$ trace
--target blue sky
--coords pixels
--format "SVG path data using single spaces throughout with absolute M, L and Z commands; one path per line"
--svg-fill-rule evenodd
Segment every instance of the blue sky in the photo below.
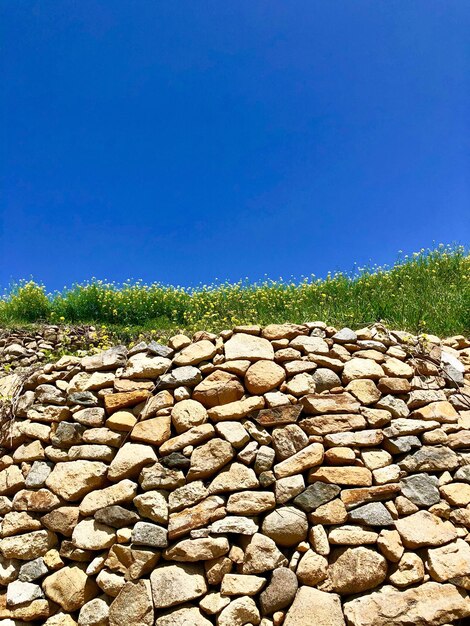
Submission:
M 120 281 L 130 278 L 189 285 L 226 279 L 323 275 L 329 270 L 350 270 L 354 263 L 391 263 L 400 249 L 407 253 L 442 242 L 470 243 L 470 3 L 466 0 L 177 0 L 1 0 L 1 110 L 0 285 L 32 276 L 54 289 L 93 277 Z

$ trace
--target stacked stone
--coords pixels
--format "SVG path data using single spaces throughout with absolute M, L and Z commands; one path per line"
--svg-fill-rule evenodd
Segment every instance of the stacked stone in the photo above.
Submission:
M 378 328 L 338 330 L 318 323 L 241 327 L 216 335 L 199 331 L 192 339 L 178 334 L 165 346 L 153 342 L 128 349 L 122 346 L 86 358 L 66 357 L 37 371 L 27 380 L 7 433 L 8 453 L 0 458 L 0 626 L 42 625 L 49 626 L 345 626 L 443 625 L 470 616 L 470 410 L 470 343 L 460 336 L 444 342 L 428 336 L 431 359 L 412 359 L 405 347 L 416 340 Z
M 49 353 L 59 352 L 65 349 L 69 351 L 88 350 L 99 343 L 99 338 L 94 327 L 90 326 L 76 326 L 66 327 L 55 325 L 46 325 L 37 328 L 33 331 L 24 329 L 4 330 L 0 332 L 0 366 L 11 368 L 28 367 L 44 361 Z

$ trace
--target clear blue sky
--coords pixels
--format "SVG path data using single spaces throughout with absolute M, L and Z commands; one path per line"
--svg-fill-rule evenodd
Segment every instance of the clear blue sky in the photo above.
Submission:
M 1 43 L 1 176 L 0 285 L 32 275 L 53 290 L 94 276 L 119 281 L 130 278 L 190 285 L 214 280 L 324 274 L 329 270 L 350 270 L 355 262 L 393 263 L 399 249 L 407 253 L 441 242 L 470 242 L 470 4 L 469 0 L 4 0 L 0 3 Z

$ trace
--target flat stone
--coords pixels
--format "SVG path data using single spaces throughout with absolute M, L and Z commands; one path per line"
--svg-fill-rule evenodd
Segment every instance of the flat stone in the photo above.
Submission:
M 314 551 L 309 549 L 302 556 L 298 564 L 296 572 L 299 582 L 313 587 L 327 578 L 328 572 L 328 560 L 323 556 L 318 554 Z
M 52 471 L 46 480 L 46 486 L 57 495 L 67 501 L 75 501 L 80 499 L 92 490 L 100 488 L 105 484 L 108 466 L 101 462 L 81 460 L 67 462 L 57 463 Z
M 266 582 L 265 578 L 256 575 L 236 574 L 227 573 L 223 578 L 221 586 L 221 594 L 225 596 L 235 596 L 240 595 L 253 596 L 260 592 L 263 587 L 265 586 Z
M 287 560 L 277 546 L 274 540 L 263 534 L 257 533 L 250 537 L 245 549 L 244 558 L 242 568 L 243 574 L 258 574 L 276 569 L 287 565 Z
M 121 528 L 132 526 L 140 519 L 137 513 L 136 513 L 118 505 L 110 505 L 96 511 L 94 515 L 95 519 L 100 522 L 118 529 Z
M 300 473 L 317 465 L 320 465 L 323 459 L 323 454 L 324 450 L 322 445 L 317 443 L 312 443 L 295 454 L 291 457 L 282 461 L 274 466 L 274 474 L 278 479 Z
M 380 590 L 346 602 L 344 606 L 344 614 L 351 626 L 391 626 L 391 615 L 393 618 L 393 626 L 439 626 L 446 623 L 452 623 L 470 615 L 470 606 L 467 601 L 455 586 L 448 584 L 441 584 L 433 582 L 428 582 L 402 592 L 391 587 L 385 587 Z
M 322 482 L 316 482 L 315 484 L 311 485 L 294 499 L 294 504 L 308 514 L 327 502 L 334 499 L 340 492 L 340 488 L 339 486 Z
M 195 388 L 192 395 L 193 399 L 201 403 L 204 407 L 209 408 L 219 406 L 240 400 L 244 394 L 244 389 L 237 376 L 231 373 L 217 370 L 211 373 L 200 383 Z
M 279 428 L 275 428 L 272 432 L 272 445 L 275 451 L 277 459 L 281 461 L 286 459 L 297 453 L 308 445 L 308 438 L 304 431 L 296 424 L 289 424 Z
M 267 360 L 274 360 L 274 350 L 270 342 L 263 338 L 243 333 L 235 333 L 224 345 L 225 356 L 226 360 L 236 360 L 245 359 L 250 361 Z
M 343 526 L 339 526 L 331 530 L 328 535 L 328 541 L 334 545 L 346 545 L 355 546 L 373 544 L 377 543 L 378 533 L 368 529 L 355 525 L 345 525 Z
M 97 595 L 97 586 L 93 579 L 87 576 L 85 572 L 78 566 L 65 566 L 58 571 L 45 578 L 42 583 L 43 590 L 48 598 L 61 606 L 64 611 L 71 612 L 78 610 L 87 602 Z
M 425 473 L 421 473 L 415 475 L 409 476 L 402 479 L 401 484 L 401 492 L 405 497 L 419 507 L 429 507 L 439 502 L 440 500 L 440 495 L 438 487 L 439 483 L 438 478 Z
M 197 504 L 182 511 L 170 514 L 168 526 L 168 535 L 170 540 L 176 539 L 194 529 L 202 527 L 212 522 L 222 518 L 226 516 L 225 502 L 220 496 L 210 496 Z
M 244 489 L 254 489 L 258 487 L 259 483 L 255 472 L 250 468 L 240 463 L 236 463 L 234 462 L 220 472 L 210 484 L 208 488 L 209 494 L 223 493 L 237 491 Z
M 218 617 L 217 626 L 243 626 L 246 624 L 259 624 L 260 620 L 259 612 L 255 602 L 251 597 L 246 596 L 242 596 L 231 601 L 229 605 L 223 609 Z
M 262 532 L 277 544 L 286 547 L 295 545 L 307 538 L 308 526 L 307 518 L 304 512 L 294 507 L 286 507 L 281 507 L 267 514 L 262 525 Z
M 348 383 L 356 379 L 366 379 L 377 380 L 385 376 L 385 373 L 382 367 L 372 359 L 358 358 L 354 357 L 345 363 L 342 376 L 344 383 Z
M 349 512 L 348 517 L 350 521 L 361 524 L 366 524 L 372 526 L 388 526 L 393 524 L 393 520 L 387 508 L 380 502 L 373 502 L 361 506 Z
M 78 522 L 79 516 L 79 511 L 78 507 L 70 506 L 68 507 L 60 507 L 41 517 L 41 523 L 50 530 L 60 533 L 65 536 L 70 537 L 74 528 Z
M 263 427 L 277 426 L 289 424 L 294 424 L 297 420 L 302 410 L 302 405 L 282 405 L 284 406 L 273 407 L 266 409 L 262 409 L 256 414 L 255 421 Z
M 461 576 L 465 576 L 470 574 L 470 547 L 467 542 L 459 538 L 446 545 L 440 547 L 428 549 L 427 554 L 426 567 L 432 578 L 439 582 L 446 582 Z
M 170 438 L 171 434 L 171 420 L 170 416 L 161 416 L 138 422 L 132 429 L 130 439 L 133 441 L 148 443 L 157 446 L 159 446 Z
M 360 403 L 350 394 L 345 392 L 336 394 L 310 394 L 301 399 L 301 403 L 304 408 L 305 413 L 310 415 L 321 414 L 333 414 L 337 413 L 342 414 L 359 413 Z
M 180 435 L 171 438 L 161 444 L 159 451 L 160 455 L 165 455 L 182 450 L 186 447 L 198 445 L 205 442 L 209 439 L 213 438 L 215 434 L 215 430 L 213 424 L 206 423 L 190 429 Z
M 202 374 L 200 370 L 193 366 L 184 366 L 175 368 L 169 373 L 161 375 L 157 381 L 157 390 L 168 389 L 174 389 L 181 386 L 186 386 L 193 387 L 202 381 Z
M 452 523 L 448 521 L 443 521 L 438 517 L 427 511 L 420 511 L 401 519 L 395 520 L 395 525 L 401 537 L 404 546 L 411 549 L 429 546 L 439 546 L 450 542 L 457 538 L 456 530 Z
M 201 614 L 200 610 L 196 607 L 182 607 L 184 608 L 175 609 L 156 619 L 155 626 L 212 626 L 212 622 L 211 622 Z
M 111 415 L 117 411 L 134 406 L 146 401 L 151 395 L 150 391 L 145 389 L 139 389 L 134 391 L 122 392 L 107 394 L 104 397 L 104 403 L 107 414 Z
M 388 484 L 362 488 L 344 489 L 341 493 L 341 498 L 348 509 L 361 504 L 383 500 L 387 500 L 394 497 L 400 490 L 400 485 L 397 483 L 390 483 Z
M 7 590 L 7 605 L 11 607 L 35 601 L 33 600 L 44 598 L 44 595 L 40 586 L 30 582 L 23 582 L 18 580 L 9 583 Z
M 115 543 L 116 537 L 114 528 L 102 524 L 93 519 L 84 519 L 78 523 L 73 532 L 72 537 L 72 541 L 75 546 L 84 550 L 103 550 L 110 547 Z
M 264 397 L 260 396 L 251 396 L 247 398 L 220 406 L 213 407 L 208 410 L 209 418 L 214 422 L 234 420 L 242 419 L 243 418 L 255 411 L 263 408 L 265 404 Z
M 230 549 L 228 540 L 224 537 L 188 539 L 180 541 L 164 552 L 163 557 L 167 560 L 171 561 L 192 562 L 203 561 L 217 558 L 228 553 Z
M 173 359 L 173 363 L 177 366 L 186 366 L 197 365 L 203 361 L 207 361 L 213 358 L 216 353 L 216 346 L 210 341 L 206 340 L 202 340 L 191 344 L 177 353 Z
M 222 534 L 231 533 L 245 535 L 254 535 L 258 530 L 258 526 L 253 519 L 242 516 L 227 516 L 222 519 L 217 520 L 210 525 L 210 532 L 214 534 Z
M 133 624 L 140 626 L 153 626 L 154 622 L 154 612 L 152 599 L 147 586 L 144 580 L 140 580 L 135 582 L 129 582 L 125 583 L 111 604 L 109 611 L 109 626 L 129 626 Z
M 79 507 L 80 514 L 87 517 L 94 514 L 100 509 L 123 503 L 132 501 L 136 494 L 137 490 L 137 484 L 129 479 L 125 479 L 115 484 L 93 492 L 86 495 L 83 499 Z
M 199 565 L 189 564 L 164 564 L 156 568 L 152 573 L 150 577 L 153 599 L 155 609 L 165 608 L 192 601 L 204 595 L 207 591 L 207 586 L 205 581 L 204 572 Z
M 288 610 L 286 616 L 283 626 L 345 626 L 340 599 L 337 594 L 324 592 L 309 586 L 301 586 L 298 591 L 292 604 Z
M 329 576 L 334 591 L 341 594 L 354 594 L 363 592 L 374 588 L 381 584 L 385 579 L 387 575 L 387 561 L 382 555 L 369 548 L 360 546 L 358 547 L 334 550 L 330 558 Z
M 366 429 L 367 423 L 364 417 L 358 414 L 335 414 L 333 415 L 324 415 L 307 418 L 302 420 L 299 424 L 302 429 L 309 435 L 327 435 L 335 433 L 355 431 Z
M 157 523 L 167 524 L 169 515 L 166 492 L 154 490 L 152 491 L 148 491 L 135 497 L 133 502 L 141 517 L 147 518 Z
M 246 491 L 244 492 L 234 493 L 229 496 L 227 503 L 227 512 L 230 513 L 250 515 L 257 515 L 273 509 L 276 503 L 275 497 L 273 493 L 268 491 Z
M 308 481 L 313 482 L 320 481 L 340 485 L 347 485 L 368 486 L 372 486 L 372 474 L 370 470 L 364 467 L 351 466 L 331 467 L 324 466 L 309 472 Z
M 32 560 L 45 555 L 49 550 L 57 544 L 57 538 L 54 532 L 43 530 L 38 530 L 29 533 L 17 535 L 11 537 L 7 537 L 0 540 L 0 550 L 3 556 L 8 559 Z
M 358 447 L 368 447 L 377 446 L 381 444 L 383 440 L 383 432 L 379 429 L 373 429 L 371 430 L 364 430 L 357 432 L 341 432 L 324 436 L 324 442 L 327 447 L 335 446 Z

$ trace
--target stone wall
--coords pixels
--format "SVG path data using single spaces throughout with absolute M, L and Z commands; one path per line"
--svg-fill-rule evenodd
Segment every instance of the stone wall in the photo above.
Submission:
M 0 458 L 0 626 L 30 624 L 50 626 L 258 626 L 393 626 L 458 624 L 470 615 L 470 442 L 470 343 L 460 336 L 441 343 L 436 337 L 415 338 L 379 327 L 338 331 L 318 322 L 309 324 L 238 328 L 218 335 L 200 332 L 191 339 L 179 334 L 168 345 L 140 344 L 129 350 L 122 346 L 85 358 L 67 356 L 33 373 L 25 382 L 11 375 L 4 383 L 4 454 Z
M 79 350 L 87 351 L 99 344 L 99 335 L 96 331 L 95 327 L 87 325 L 68 326 L 44 325 L 30 328 L 0 329 L 0 368 L 11 370 L 21 367 L 29 367 L 47 360 L 48 355 L 66 352 L 75 352 Z

